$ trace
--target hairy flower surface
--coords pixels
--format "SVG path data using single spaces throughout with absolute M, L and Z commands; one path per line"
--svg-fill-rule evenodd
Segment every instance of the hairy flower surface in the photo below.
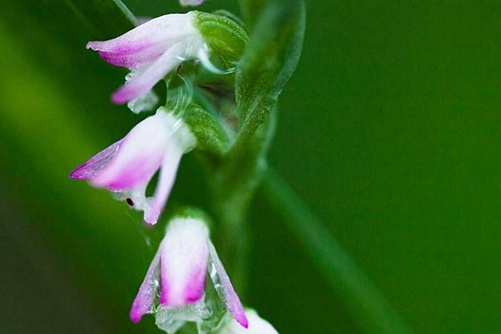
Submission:
M 120 104 L 142 98 L 148 94 L 154 85 L 184 61 L 192 59 L 207 59 L 207 46 L 202 36 L 194 24 L 196 19 L 196 12 L 190 12 L 185 14 L 168 14 L 148 21 L 118 37 L 107 41 L 92 41 L 87 44 L 87 48 L 97 51 L 102 59 L 114 65 L 128 68 L 132 71 L 127 77 L 127 82 L 112 95 L 113 103 Z
M 207 274 L 211 277 L 215 289 L 228 311 L 240 326 L 247 327 L 248 323 L 243 307 L 217 254 L 209 238 L 208 228 L 202 220 L 194 218 L 174 218 L 169 224 L 164 238 L 149 268 L 130 311 L 130 317 L 133 322 L 138 322 L 144 314 L 154 312 L 154 302 L 158 291 L 160 308 L 157 313 L 157 325 L 169 333 L 175 333 L 187 320 L 200 324 L 210 313 L 204 300 Z M 158 318 L 161 312 L 161 319 Z
M 260 317 L 255 310 L 250 309 L 246 309 L 245 312 L 248 318 L 248 328 L 244 328 L 232 319 L 228 319 L 221 329 L 216 334 L 278 334 L 277 330 L 269 323 L 265 320 Z
M 94 186 L 107 189 L 116 194 L 119 199 L 125 200 L 134 209 L 144 211 L 144 222 L 151 224 L 156 223 L 165 205 L 174 183 L 177 171 L 182 155 L 192 149 L 196 143 L 196 139 L 182 120 L 177 118 L 163 108 L 159 108 L 156 114 L 147 118 L 134 127 L 124 138 L 105 149 L 77 168 L 70 174 L 70 178 L 88 180 Z M 154 195 L 150 198 L 146 197 L 146 189 L 151 179 L 159 169 L 161 169 L 157 186 Z

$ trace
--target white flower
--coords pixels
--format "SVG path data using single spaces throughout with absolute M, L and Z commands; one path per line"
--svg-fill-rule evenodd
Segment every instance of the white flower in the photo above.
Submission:
M 187 321 L 196 322 L 199 326 L 210 313 L 204 301 L 207 273 L 211 277 L 216 291 L 231 315 L 242 328 L 247 327 L 248 323 L 243 307 L 218 256 L 209 238 L 209 230 L 203 221 L 197 218 L 175 218 L 169 222 L 166 233 L 152 262 L 131 308 L 130 317 L 133 322 L 138 322 L 144 314 L 154 312 L 154 302 L 159 289 L 159 305 L 156 318 L 157 325 L 169 333 L 174 333 Z
M 184 61 L 192 59 L 200 59 L 204 61 L 208 58 L 207 52 L 208 48 L 201 34 L 194 24 L 196 20 L 195 11 L 184 14 L 168 14 L 148 21 L 118 37 L 107 41 L 93 41 L 88 43 L 86 47 L 98 52 L 102 59 L 114 65 L 128 68 L 132 71 L 127 78 L 127 82 L 112 95 L 113 102 L 119 104 L 143 98 L 148 94 L 154 85 Z
M 144 222 L 155 225 L 163 209 L 174 183 L 177 171 L 182 155 L 192 149 L 196 143 L 195 137 L 181 119 L 177 118 L 163 108 L 159 108 L 156 114 L 147 118 L 134 127 L 124 138 L 105 149 L 77 168 L 70 174 L 70 178 L 89 180 L 92 185 L 110 190 L 117 195 L 119 199 L 123 199 L 134 209 L 144 211 Z M 158 184 L 153 197 L 147 199 L 145 192 L 150 180 L 159 169 L 161 169 Z

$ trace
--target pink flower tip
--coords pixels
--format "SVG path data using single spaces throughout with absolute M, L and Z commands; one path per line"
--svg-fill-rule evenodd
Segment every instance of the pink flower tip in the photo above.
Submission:
M 136 308 L 132 308 L 129 315 L 131 320 L 133 323 L 137 323 L 142 319 L 142 315 L 138 309 Z

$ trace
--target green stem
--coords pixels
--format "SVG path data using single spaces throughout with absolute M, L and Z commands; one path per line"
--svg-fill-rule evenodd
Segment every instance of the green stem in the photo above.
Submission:
M 403 322 L 389 303 L 328 230 L 309 210 L 301 200 L 276 172 L 270 170 L 263 182 L 262 191 L 276 210 L 281 214 L 287 227 L 299 240 L 330 284 L 332 289 L 341 297 L 350 312 L 361 326 L 363 331 L 367 333 L 411 333 L 407 325 Z
M 213 197 L 213 202 L 212 209 L 214 213 L 218 227 L 213 234 L 214 241 L 226 268 L 231 278 L 236 291 L 243 297 L 247 284 L 248 272 L 246 264 L 248 256 L 249 244 L 249 229 L 246 218 L 248 205 L 250 196 L 241 197 L 237 195 L 238 192 L 225 193 L 223 192 L 216 192 Z M 251 189 L 249 195 L 254 193 L 255 189 Z
M 233 146 L 228 153 L 214 169 L 210 181 L 212 192 L 212 207 L 215 218 L 220 227 L 214 235 L 216 244 L 221 251 L 221 256 L 236 288 L 239 293 L 244 293 L 246 285 L 247 275 L 249 227 L 247 223 L 247 214 L 249 206 L 266 172 L 265 156 L 268 149 L 270 140 L 273 136 L 276 122 L 276 112 L 271 112 L 267 120 L 248 138 L 246 146 Z

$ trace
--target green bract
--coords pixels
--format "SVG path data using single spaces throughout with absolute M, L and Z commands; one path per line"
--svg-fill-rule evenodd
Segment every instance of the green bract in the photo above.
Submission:
M 217 156 L 221 156 L 229 149 L 229 139 L 224 129 L 214 115 L 193 103 L 186 107 L 183 119 L 188 125 L 195 136 L 196 136 L 198 144 L 198 149 L 209 152 Z
M 248 36 L 245 30 L 233 20 L 225 16 L 197 11 L 195 13 L 196 18 L 195 27 L 197 27 L 209 46 L 212 54 L 218 57 L 226 66 L 233 67 L 240 59 L 243 53 L 248 40 Z

